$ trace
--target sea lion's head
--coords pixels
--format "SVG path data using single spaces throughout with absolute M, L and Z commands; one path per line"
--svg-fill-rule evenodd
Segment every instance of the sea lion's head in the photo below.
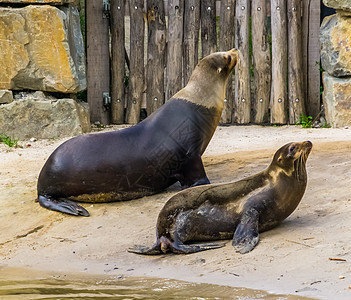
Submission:
M 189 83 L 192 81 L 203 80 L 204 74 L 206 74 L 205 78 L 206 77 L 214 79 L 217 78 L 222 81 L 226 81 L 231 72 L 239 60 L 240 51 L 236 49 L 232 49 L 225 52 L 216 52 L 209 55 L 200 60 L 193 72 L 190 78 Z
M 219 52 L 213 53 L 203 58 L 198 64 L 196 68 L 201 70 L 201 71 L 210 73 L 219 75 L 223 79 L 221 80 L 226 80 L 237 63 L 239 59 L 240 52 L 236 49 L 232 49 L 226 52 Z M 193 73 L 196 74 L 196 72 Z
M 200 60 L 193 72 L 186 87 L 172 97 L 177 98 L 184 99 L 197 104 L 210 108 L 217 108 L 220 115 L 224 104 L 225 91 L 227 80 L 233 69 L 238 62 L 240 55 L 240 51 L 236 49 L 232 49 L 225 52 L 216 52 L 209 55 Z
M 300 143 L 296 142 L 289 143 L 280 148 L 275 154 L 271 164 L 270 169 L 275 171 L 275 174 L 279 169 L 289 176 L 294 176 L 297 180 L 301 181 L 306 180 L 306 162 L 312 148 L 312 143 L 309 141 L 305 141 Z

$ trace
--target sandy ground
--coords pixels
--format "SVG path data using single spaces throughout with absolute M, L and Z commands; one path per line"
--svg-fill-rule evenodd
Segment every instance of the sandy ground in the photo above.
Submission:
M 260 242 L 252 252 L 242 255 L 234 252 L 229 240 L 224 248 L 187 255 L 141 256 L 129 253 L 125 249 L 135 244 L 152 245 L 155 240 L 155 224 L 158 213 L 168 199 L 181 188 L 176 184 L 164 192 L 153 196 L 125 202 L 84 206 L 92 213 L 90 218 L 74 217 L 42 209 L 34 200 L 36 196 L 36 183 L 39 171 L 52 151 L 65 140 L 43 140 L 30 143 L 30 147 L 11 149 L 4 145 L 0 145 L 0 265 L 50 271 L 95 274 L 120 274 L 130 276 L 148 276 L 260 289 L 276 293 L 291 294 L 322 299 L 351 299 L 351 129 L 303 129 L 295 126 L 273 127 L 245 126 L 218 127 L 203 157 L 208 176 L 213 183 L 231 181 L 259 172 L 268 165 L 274 152 L 286 142 L 312 140 L 314 147 L 307 164 L 309 180 L 305 195 L 296 211 L 278 227 L 260 235 Z

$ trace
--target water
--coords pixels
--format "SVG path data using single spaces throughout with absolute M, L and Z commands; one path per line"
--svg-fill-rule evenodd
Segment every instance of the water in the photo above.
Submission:
M 8 299 L 127 299 L 125 300 L 134 299 L 190 299 L 198 300 L 202 299 L 206 300 L 223 299 L 289 299 L 307 299 L 302 297 L 283 295 L 274 295 L 261 291 L 208 284 L 191 283 L 189 282 L 165 279 L 147 278 L 135 278 L 119 276 L 89 276 L 80 274 L 75 276 L 71 275 L 50 275 L 29 270 L 2 268 L 0 266 L 0 298 L 5 300 Z

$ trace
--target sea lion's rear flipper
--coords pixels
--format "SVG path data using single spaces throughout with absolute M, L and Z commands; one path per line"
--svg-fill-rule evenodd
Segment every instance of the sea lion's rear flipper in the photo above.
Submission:
M 206 174 L 201 157 L 202 156 L 195 156 L 191 158 L 190 158 L 188 162 L 183 168 L 183 172 L 179 180 L 183 189 L 190 187 L 201 185 L 210 184 L 210 182 Z
M 153 255 L 162 254 L 161 248 L 159 243 L 157 243 L 151 247 L 144 246 L 140 245 L 136 245 L 133 247 L 127 249 L 128 252 L 139 254 L 148 255 Z
M 194 253 L 207 250 L 220 248 L 225 246 L 225 243 L 211 243 L 191 244 L 187 245 L 180 243 L 172 243 L 171 248 L 173 253 L 178 254 L 187 254 Z
M 232 244 L 237 252 L 243 254 L 251 251 L 257 244 L 259 240 L 258 224 L 258 220 L 259 214 L 257 210 L 253 208 L 251 208 L 244 212 L 241 218 L 240 222 L 236 228 L 232 242 Z
M 77 216 L 86 216 L 86 217 L 90 216 L 89 212 L 81 206 L 72 201 L 69 200 L 64 198 L 55 199 L 50 196 L 46 195 L 45 196 L 41 195 L 39 195 L 37 200 L 41 206 L 50 210 L 58 211 L 64 213 Z

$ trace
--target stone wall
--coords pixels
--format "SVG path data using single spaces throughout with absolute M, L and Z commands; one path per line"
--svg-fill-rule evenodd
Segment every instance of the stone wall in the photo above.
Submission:
M 323 102 L 327 122 L 333 127 L 340 127 L 351 126 L 351 0 L 323 0 L 325 5 L 336 9 L 336 14 L 325 18 L 321 26 L 320 42 L 321 46 L 321 62 L 324 70 L 323 77 L 323 84 L 324 88 L 323 97 Z
M 39 138 L 52 138 L 80 134 L 90 130 L 90 126 L 85 126 L 89 121 L 89 113 L 86 105 L 74 100 L 68 101 L 71 95 L 86 90 L 86 78 L 84 44 L 80 26 L 80 20 L 77 5 L 80 0 L 0 0 L 0 4 L 7 3 L 0 7 L 0 52 L 2 56 L 0 63 L 0 132 L 18 138 L 26 138 L 32 136 Z M 46 93 L 47 97 L 13 97 L 25 91 L 41 91 Z M 49 94 L 61 95 L 62 101 Z M 48 117 L 39 117 L 39 110 Z M 50 127 L 50 131 L 43 130 Z M 63 128 L 65 123 L 68 128 Z M 27 127 L 24 131 L 23 126 Z M 46 113 L 42 112 L 47 109 Z

